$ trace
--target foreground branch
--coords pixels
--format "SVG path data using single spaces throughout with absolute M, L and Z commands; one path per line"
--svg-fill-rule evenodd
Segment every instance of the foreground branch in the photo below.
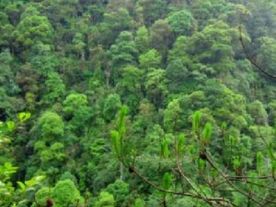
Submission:
M 245 43 L 242 37 L 242 29 L 240 25 L 239 27 L 239 31 L 240 35 L 239 39 L 243 50 L 246 58 L 257 70 L 266 76 L 272 79 L 276 80 L 276 75 L 274 75 L 268 72 L 261 67 L 247 52 L 246 48 Z

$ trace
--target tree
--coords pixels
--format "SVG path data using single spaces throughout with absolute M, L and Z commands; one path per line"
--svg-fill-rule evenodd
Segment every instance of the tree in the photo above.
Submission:
M 32 65 L 32 66 L 37 72 L 38 73 L 45 77 L 50 73 L 56 72 L 58 68 L 61 64 L 59 59 L 55 53 L 53 51 L 53 47 L 50 45 L 39 42 L 32 46 L 30 50 L 31 55 L 29 60 Z
M 28 63 L 21 66 L 19 71 L 17 71 L 15 79 L 21 90 L 21 93 L 25 95 L 27 92 L 31 93 L 35 95 L 37 95 L 39 88 L 38 84 L 40 79 L 40 74 L 35 70 L 34 69 L 31 64 Z
M 206 26 L 202 32 L 197 33 L 187 40 L 186 48 L 186 52 L 190 55 L 191 59 L 197 62 L 213 67 L 218 74 L 224 73 L 228 71 L 233 70 L 235 66 L 235 64 L 233 60 L 234 54 L 232 43 L 232 38 L 231 33 L 234 34 L 235 32 L 231 29 L 230 29 L 228 25 L 222 22 L 217 22 L 217 23 Z
M 11 38 L 12 38 L 10 34 L 13 32 L 14 28 L 12 24 L 10 23 L 9 18 L 7 14 L 3 12 L 0 12 L 0 31 L 2 35 L 1 34 L 0 43 L 0 47 L 7 47 L 9 46 L 11 42 Z
M 139 103 L 140 100 L 142 96 L 142 85 L 143 71 L 142 71 L 137 68 L 133 66 L 127 66 L 122 69 L 122 77 L 118 82 L 116 86 L 116 88 L 121 97 L 123 103 L 124 103 L 129 106 L 130 110 L 133 112 L 137 110 Z
M 214 19 L 219 19 L 222 17 L 219 15 L 226 14 L 224 13 L 231 9 L 231 3 L 228 2 L 224 0 L 200 0 L 192 3 L 193 5 L 192 12 L 194 17 L 198 22 L 199 27 L 201 28 L 205 27 L 208 23 L 209 20 Z
M 178 207 L 182 206 L 211 207 L 274 207 L 276 203 L 275 191 L 276 165 L 275 142 L 276 106 L 275 102 L 276 90 L 273 75 L 275 64 L 276 3 L 270 0 L 67 0 L 0 0 L 0 207 L 91 207 L 99 206 L 142 207 L 149 206 Z
M 53 34 L 53 29 L 50 23 L 47 18 L 47 17 L 40 15 L 39 11 L 34 7 L 30 6 L 31 7 L 27 7 L 23 14 L 22 14 L 20 23 L 17 26 L 16 30 L 15 30 L 13 35 L 15 36 L 17 42 L 18 42 L 28 47 L 33 45 L 38 42 L 42 42 L 47 44 L 52 42 Z
M 189 134 L 191 140 L 187 141 L 186 136 L 181 134 L 174 138 L 174 145 L 170 143 L 172 136 L 168 136 L 160 142 L 161 147 L 158 153 L 161 158 L 159 162 L 159 168 L 161 176 L 157 185 L 153 177 L 144 173 L 142 169 L 144 157 L 140 159 L 142 155 L 130 154 L 135 149 L 129 150 L 124 149 L 129 140 L 125 139 L 113 143 L 116 155 L 120 161 L 131 173 L 139 178 L 146 184 L 152 188 L 159 191 L 162 203 L 166 203 L 175 195 L 188 198 L 181 202 L 193 204 L 197 203 L 201 206 L 209 205 L 214 206 L 218 204 L 223 206 L 240 205 L 248 199 L 255 205 L 260 205 L 264 198 L 258 194 L 258 190 L 263 187 L 258 186 L 258 184 L 253 187 L 251 181 L 254 183 L 254 179 L 262 181 L 262 177 L 257 176 L 250 168 L 247 175 L 232 175 L 230 166 L 220 166 L 224 164 L 219 162 L 214 155 L 209 152 L 213 132 L 213 128 L 210 122 L 203 122 L 201 112 L 197 111 L 192 115 L 192 130 Z M 200 178 L 205 177 L 205 173 L 211 173 L 207 175 L 212 178 L 212 183 L 221 183 L 221 178 L 226 189 L 228 187 L 233 191 L 230 195 L 219 193 L 220 189 L 210 185 L 206 186 L 202 185 L 199 179 L 195 176 L 195 171 L 200 174 Z M 264 167 L 261 165 L 263 157 L 261 153 L 257 153 L 257 166 Z M 244 185 L 238 181 L 239 177 L 249 179 L 251 182 Z M 235 169 L 240 166 L 240 160 L 236 159 L 233 165 Z M 166 168 L 161 168 L 162 164 L 167 158 Z M 270 196 L 265 198 L 266 202 L 270 203 Z M 264 182 L 270 182 L 271 176 L 265 177 L 268 179 Z M 188 167 L 192 164 L 196 165 L 193 169 Z M 265 188 L 269 195 L 271 189 Z M 186 185 L 181 185 L 182 178 Z M 126 121 L 122 123 L 124 129 Z M 218 194 L 211 193 L 216 190 Z M 255 168 L 254 169 L 258 171 L 259 167 Z M 176 171 L 169 170 L 174 168 Z M 249 195 L 248 191 L 252 192 Z M 187 159 L 184 157 L 190 157 Z M 173 179 L 175 182 L 173 185 Z M 171 195 L 170 197 L 166 195 Z
M 35 195 L 35 199 L 37 203 L 38 206 L 42 206 L 47 204 L 47 200 L 51 197 L 52 191 L 52 189 L 48 187 L 43 187 L 37 191 Z
M 11 67 L 11 66 L 13 59 L 13 58 L 8 50 L 6 50 L 0 53 L 0 65 L 1 69 L 0 74 L 0 85 L 3 86 L 4 89 L 8 95 L 12 95 L 17 93 L 19 90 L 14 80 L 15 80 L 14 76 L 14 72 Z
M 127 204 L 128 197 L 129 193 L 129 185 L 123 181 L 119 179 L 113 183 L 108 185 L 106 189 L 104 190 L 114 196 L 114 198 L 116 202 L 116 206 L 126 206 Z
M 18 1 L 14 2 L 9 2 L 9 4 L 5 3 L 2 4 L 5 4 L 4 10 L 6 14 L 7 14 L 12 25 L 16 25 L 19 21 L 20 19 L 20 15 L 23 8 L 23 6 L 22 2 Z
M 57 113 L 48 111 L 42 114 L 38 121 L 38 125 L 39 131 L 42 137 L 51 138 L 61 138 L 64 134 L 64 124 L 62 119 Z
M 150 37 L 148 29 L 144 26 L 140 27 L 137 30 L 135 38 L 135 43 L 137 48 L 140 53 L 143 52 L 147 52 L 145 51 L 149 48 L 150 38 Z
M 248 110 L 251 115 L 253 119 L 255 124 L 260 125 L 267 125 L 268 121 L 268 115 L 263 105 L 260 101 L 255 101 L 248 106 Z
M 64 114 L 65 112 L 65 117 L 68 122 L 67 128 L 80 135 L 81 134 L 86 130 L 84 126 L 88 122 L 91 117 L 90 111 L 91 113 L 91 111 L 88 105 L 88 99 L 86 95 L 85 94 L 77 93 L 70 93 L 65 99 L 63 103 L 64 109 L 63 107 Z
M 99 41 L 101 44 L 110 46 L 113 42 L 118 36 L 122 31 L 127 31 L 134 27 L 134 23 L 132 18 L 129 14 L 128 10 L 125 9 L 125 8 L 121 8 L 116 11 L 112 11 L 104 13 L 104 19 L 97 29 L 98 29 L 98 33 L 96 37 Z
M 107 192 L 101 192 L 98 199 L 95 204 L 95 207 L 115 207 L 115 203 L 113 195 Z
M 151 46 L 157 50 L 161 54 L 163 58 L 167 55 L 167 51 L 171 45 L 172 41 L 173 40 L 171 35 L 172 35 L 171 27 L 170 26 L 166 20 L 157 20 L 152 26 L 150 30 L 150 32 Z M 162 44 L 159 43 L 162 42 Z
M 153 126 L 156 120 L 158 115 L 155 112 L 155 108 L 153 104 L 147 99 L 142 99 L 139 104 L 139 110 L 134 119 L 133 128 L 133 132 L 137 137 L 139 143 L 140 137 L 141 136 L 145 136 L 147 131 Z
M 116 40 L 115 44 L 112 45 L 110 49 L 111 63 L 111 76 L 114 84 L 117 82 L 121 75 L 120 73 L 122 69 L 123 68 L 127 66 L 132 64 L 135 65 L 137 57 L 138 52 L 136 48 L 132 33 L 127 31 L 122 31 Z
M 135 200 L 134 207 L 144 207 L 145 205 L 145 203 L 142 199 L 138 198 Z
M 45 83 L 46 85 L 46 93 L 44 97 L 44 101 L 47 102 L 54 103 L 61 100 L 63 97 L 65 93 L 65 86 L 62 79 L 60 77 L 58 73 L 53 72 L 48 74 L 48 78 Z
M 24 181 L 17 181 L 15 186 L 13 183 L 12 184 L 14 175 L 19 172 L 19 168 L 13 164 L 14 160 L 10 153 L 13 148 L 11 144 L 12 142 L 12 136 L 15 131 L 21 126 L 31 118 L 31 114 L 26 112 L 22 112 L 18 114 L 18 120 L 3 122 L 0 121 L 0 147 L 1 151 L 0 158 L 0 197 L 1 195 L 0 205 L 3 206 L 21 205 L 24 206 L 30 204 L 36 191 L 40 188 L 43 183 L 45 176 L 38 175 Z
M 159 53 L 155 49 L 151 49 L 145 53 L 140 55 L 139 58 L 140 67 L 143 69 L 148 71 L 149 69 L 153 68 L 157 68 L 161 66 L 161 57 Z
M 181 10 L 171 13 L 167 18 L 167 20 L 172 30 L 172 32 L 176 35 L 174 36 L 184 35 L 188 36 L 192 34 L 196 29 L 196 22 L 192 15 L 189 11 L 185 10 Z
M 71 205 L 78 205 L 82 203 L 83 202 L 83 198 L 80 195 L 80 193 L 73 182 L 73 181 L 66 179 L 68 180 L 63 180 L 58 182 L 52 190 L 52 197 L 55 203 L 55 206 L 59 207 Z
M 166 76 L 168 80 L 168 84 L 169 90 L 173 91 L 174 92 L 178 92 L 183 91 L 184 88 L 186 88 L 186 81 L 190 74 L 186 66 L 182 63 L 181 59 L 176 59 L 178 60 L 171 61 L 168 65 L 166 69 Z
M 84 35 L 81 33 L 76 33 L 74 37 L 72 42 L 73 44 L 73 50 L 80 59 L 84 61 L 85 59 L 85 45 L 86 47 L 85 39 Z
M 68 179 L 64 179 L 66 180 L 62 180 L 58 181 L 54 187 L 44 187 L 40 189 L 39 189 L 35 195 L 36 201 L 33 206 L 37 207 L 42 206 L 55 206 L 60 207 L 74 205 L 82 205 L 84 201 L 84 200 L 80 195 L 80 193 L 76 187 L 73 181 L 72 181 Z
M 85 94 L 75 93 L 71 93 L 73 94 L 69 94 L 64 101 L 64 112 L 70 115 L 74 114 L 77 109 L 77 107 L 84 106 L 86 106 L 88 103 L 87 96 Z
M 137 52 L 135 44 L 132 33 L 131 33 L 127 31 L 122 31 L 116 40 L 115 44 L 112 45 L 110 49 L 111 56 L 112 60 L 112 66 L 115 68 L 119 68 L 125 65 L 130 64 L 134 64 L 137 54 Z
M 121 97 L 117 94 L 109 94 L 104 101 L 103 108 L 103 116 L 107 121 L 111 121 L 115 116 L 118 110 L 122 105 L 120 98 Z
M 38 139 L 35 140 L 33 144 L 34 150 L 35 152 L 31 159 L 29 160 L 31 165 L 34 162 L 39 164 L 39 166 L 34 167 L 30 173 L 31 174 L 35 174 L 35 171 L 43 170 L 47 175 L 52 176 L 52 180 L 51 181 L 55 180 L 54 177 L 60 167 L 64 162 L 66 158 L 64 151 L 65 147 L 63 143 L 64 141 L 63 137 L 65 128 L 64 123 L 61 117 L 57 113 L 49 111 L 47 111 L 42 114 L 38 120 L 37 126 L 35 126 L 35 132 L 37 132 Z
M 179 100 L 175 99 L 169 103 L 167 107 L 164 111 L 164 128 L 166 128 L 168 132 L 171 132 L 178 131 L 179 127 L 179 121 L 180 123 L 179 116 L 180 112 L 181 114 L 181 109 L 180 107 Z
M 165 2 L 161 0 L 139 0 L 138 3 L 138 4 L 141 8 L 144 21 L 144 23 L 147 27 L 148 26 L 152 24 L 157 20 L 162 18 L 166 12 L 166 9 Z
M 276 69 L 275 71 L 276 65 L 276 44 L 276 40 L 272 38 L 268 37 L 264 37 L 260 40 L 261 42 L 260 52 L 258 54 L 258 61 L 260 62 L 261 68 L 262 66 L 265 70 L 273 75 L 275 75 L 276 73 Z
M 165 70 L 161 69 L 152 69 L 147 75 L 145 85 L 145 87 L 147 91 L 147 95 L 150 101 L 151 100 L 157 107 L 161 107 L 163 102 L 168 92 L 167 87 L 167 80 L 165 74 Z
M 269 119 L 272 124 L 272 126 L 276 126 L 276 101 L 271 101 L 273 102 L 269 103 Z
M 110 0 L 107 5 L 107 10 L 110 11 L 115 11 L 120 9 L 123 8 L 127 9 L 132 16 L 134 12 L 134 6 L 135 6 L 133 1 L 129 0 Z
M 274 11 L 273 8 L 275 8 L 275 4 L 271 1 L 262 1 L 264 2 L 256 1 L 255 0 L 250 2 L 250 5 L 246 6 L 250 9 L 252 15 L 250 16 L 249 20 L 246 25 L 247 25 L 250 34 L 253 41 L 258 39 L 258 38 L 263 36 L 267 36 L 267 34 L 275 35 L 275 22 L 276 16 Z

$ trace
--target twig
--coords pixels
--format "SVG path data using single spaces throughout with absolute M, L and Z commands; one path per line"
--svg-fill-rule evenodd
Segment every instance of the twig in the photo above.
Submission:
M 272 79 L 275 79 L 276 81 L 276 76 L 272 74 L 271 74 L 262 68 L 259 64 L 254 61 L 256 60 L 253 60 L 251 56 L 247 53 L 246 48 L 244 41 L 242 37 L 242 28 L 240 25 L 239 28 L 240 35 L 239 39 L 245 55 L 247 60 L 250 60 L 248 61 L 263 74 Z
M 211 166 L 212 167 L 220 174 L 231 187 L 241 194 L 247 197 L 250 197 L 250 199 L 260 206 L 263 204 L 261 203 L 257 200 L 250 195 L 252 194 L 249 194 L 243 191 L 234 185 L 227 177 L 228 176 L 223 173 L 225 172 L 223 172 L 217 167 L 216 166 L 211 159 L 211 157 L 206 153 L 208 152 L 204 152 L 206 157 L 206 160 Z
M 173 191 L 164 189 L 161 187 L 152 182 L 138 172 L 134 166 L 124 166 L 130 168 L 131 173 L 132 172 L 146 183 L 154 188 L 159 191 L 162 192 L 175 195 L 191 197 L 206 201 L 201 197 L 201 196 L 190 193 L 180 192 Z M 209 197 L 205 198 L 209 201 L 212 201 L 218 203 L 223 203 L 227 202 L 224 198 L 216 197 Z

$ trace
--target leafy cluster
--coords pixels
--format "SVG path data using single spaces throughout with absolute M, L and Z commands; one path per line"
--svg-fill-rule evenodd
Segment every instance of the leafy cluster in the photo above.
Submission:
M 276 2 L 269 0 L 106 0 L 0 0 L 0 207 L 98 207 L 193 206 L 200 207 L 215 206 L 252 207 L 276 205 L 275 189 L 276 163 L 276 87 L 274 78 L 276 74 Z

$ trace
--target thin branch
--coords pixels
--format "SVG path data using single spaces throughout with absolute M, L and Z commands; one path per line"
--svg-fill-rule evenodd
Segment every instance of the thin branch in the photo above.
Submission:
M 239 38 L 241 45 L 247 60 L 249 60 L 250 63 L 263 74 L 272 79 L 276 80 L 276 75 L 274 75 L 268 72 L 261 67 L 247 52 L 247 51 L 244 40 L 243 41 L 242 34 L 242 28 L 243 27 L 239 26 L 240 37 Z
M 223 174 L 225 173 L 221 171 L 223 170 L 221 170 L 215 165 L 211 159 L 211 158 L 207 152 L 204 152 L 206 159 L 206 160 L 211 166 L 212 167 L 222 176 L 229 185 L 230 186 L 238 192 L 243 195 L 247 197 L 250 197 L 250 199 L 260 206 L 263 204 L 261 203 L 253 197 L 252 196 L 252 195 L 245 192 L 240 189 L 233 184 L 227 177 L 227 175 Z
M 261 207 L 267 207 L 268 204 L 271 203 L 275 204 L 275 202 L 273 202 L 276 198 L 276 197 L 273 197 L 272 200 L 268 200 L 266 197 L 263 201 L 264 202 Z
M 226 175 L 227 178 L 231 180 L 238 180 L 236 181 L 244 179 L 246 180 L 247 179 L 253 179 L 264 180 L 269 179 L 274 177 L 269 175 L 270 176 L 228 176 Z
M 184 173 L 182 169 L 182 164 L 180 162 L 179 154 L 179 150 L 177 150 L 176 143 L 175 144 L 175 149 L 176 159 L 177 169 L 182 177 L 183 177 L 192 188 L 198 195 L 202 196 L 201 194 L 196 188 L 190 180 Z M 206 197 L 207 196 L 203 193 L 205 192 L 201 192 L 205 195 L 202 197 Z
M 257 187 L 265 188 L 269 190 L 272 190 L 276 192 L 276 188 L 275 188 L 268 186 L 257 183 L 252 182 L 247 180 L 246 182 L 252 185 L 259 186 Z
M 276 160 L 274 153 L 271 152 L 269 148 L 269 145 L 263 136 L 261 132 L 259 127 L 257 128 L 258 130 L 259 136 L 262 140 L 266 146 L 273 159 Z
M 182 166 L 180 162 L 179 155 L 178 151 L 177 150 L 175 146 L 176 154 L 176 159 L 177 167 L 178 171 L 183 178 L 187 181 L 192 188 L 197 194 L 199 196 L 206 202 L 213 206 L 213 203 L 209 201 L 207 196 L 206 195 L 201 189 L 201 188 L 197 186 L 199 188 L 199 192 L 197 189 L 190 180 L 185 174 L 182 169 Z M 223 198 L 225 203 L 226 203 L 231 206 L 236 206 L 236 205 L 232 203 L 232 202 L 225 198 Z M 220 203 L 220 205 L 225 205 L 221 203 Z
M 132 173 L 133 173 L 141 179 L 146 183 L 157 190 L 161 192 L 162 192 L 175 195 L 184 196 L 190 197 L 198 199 L 205 201 L 201 196 L 197 195 L 191 193 L 179 192 L 168 190 L 165 189 L 159 186 L 152 182 L 148 179 L 139 173 L 134 166 L 127 166 L 124 162 L 125 167 L 129 168 Z M 206 197 L 206 198 L 209 202 L 208 201 L 208 205 L 210 201 L 211 202 L 215 202 L 221 204 L 226 202 L 228 203 L 224 198 L 216 197 Z

